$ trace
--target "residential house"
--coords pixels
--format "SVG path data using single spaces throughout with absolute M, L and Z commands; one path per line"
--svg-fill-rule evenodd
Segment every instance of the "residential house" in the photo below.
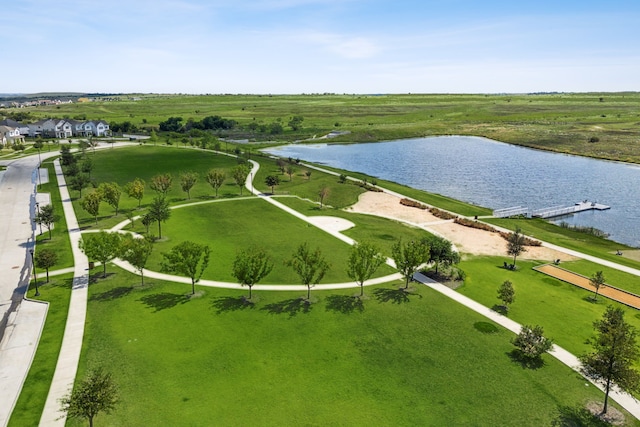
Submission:
M 31 137 L 35 137 L 39 135 L 44 137 L 44 124 L 48 121 L 47 119 L 43 119 L 27 125 L 29 129 L 29 134 L 27 134 Z
M 11 127 L 20 129 L 19 130 L 21 135 L 26 136 L 30 135 L 29 134 L 29 129 L 28 125 L 22 123 L 11 119 L 6 119 L 1 121 L 0 120 L 0 125 L 5 126 Z
M 9 144 L 20 143 L 24 143 L 24 136 L 20 134 L 19 128 L 11 127 L 3 125 L 0 125 L 0 142 L 4 145 Z

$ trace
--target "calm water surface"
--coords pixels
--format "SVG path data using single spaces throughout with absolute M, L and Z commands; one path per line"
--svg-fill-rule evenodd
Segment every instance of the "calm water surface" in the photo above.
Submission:
M 359 172 L 471 203 L 495 209 L 521 205 L 534 209 L 563 205 L 567 206 L 586 199 L 611 206 L 608 211 L 589 211 L 571 215 L 560 219 L 574 225 L 592 226 L 609 233 L 612 240 L 634 246 L 640 246 L 640 193 L 637 188 L 640 181 L 640 166 L 534 150 L 476 137 L 457 137 L 434 137 L 385 142 L 342 145 L 337 144 L 291 145 L 264 150 L 275 155 L 295 158 Z

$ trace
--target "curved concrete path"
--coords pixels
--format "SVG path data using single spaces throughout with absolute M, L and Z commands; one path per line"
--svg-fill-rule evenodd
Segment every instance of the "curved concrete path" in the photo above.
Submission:
M 68 392 L 74 381 L 80 355 L 86 310 L 88 278 L 86 274 L 88 267 L 87 259 L 78 248 L 80 234 L 66 187 L 61 184 L 60 189 L 70 230 L 76 263 L 74 283 L 67 324 L 57 367 L 41 420 L 40 426 L 64 425 L 66 415 L 60 416 L 58 399 Z M 521 325 L 438 283 L 421 275 L 416 275 L 417 280 L 481 314 L 515 333 L 519 333 Z M 275 206 L 351 245 L 355 244 L 354 240 L 330 228 L 323 227 L 302 214 L 284 205 L 271 197 L 260 192 L 253 187 L 253 178 L 260 167 L 257 162 L 251 161 L 253 167 L 244 185 L 254 194 Z M 611 397 L 634 416 L 640 419 L 640 403 L 626 393 L 616 392 L 611 392 Z M 551 354 L 573 369 L 579 372 L 579 362 L 577 358 L 562 348 L 555 346 Z M 306 290 L 306 286 L 284 285 L 255 285 L 254 290 Z M 191 284 L 189 279 L 145 270 L 145 276 Z M 236 283 L 209 281 L 200 281 L 199 285 L 239 289 L 240 285 Z M 337 284 L 317 285 L 316 289 L 339 289 L 359 286 L 354 282 Z M 401 275 L 396 274 L 366 282 L 368 285 L 396 280 Z M 116 260 L 116 264 L 130 271 L 136 270 L 125 262 Z M 111 229 L 115 231 L 125 226 L 128 220 Z M 334 174 L 338 174 L 319 168 L 315 168 Z M 398 193 L 388 192 L 401 197 Z

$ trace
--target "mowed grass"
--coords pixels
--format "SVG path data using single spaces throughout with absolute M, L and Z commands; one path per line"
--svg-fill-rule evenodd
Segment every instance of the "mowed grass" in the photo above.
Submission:
M 300 284 L 300 279 L 291 268 L 284 265 L 285 261 L 290 259 L 300 244 L 307 243 L 312 250 L 319 247 L 331 266 L 321 283 L 327 283 L 351 281 L 346 274 L 347 261 L 349 254 L 350 246 L 316 227 L 293 216 L 263 200 L 255 198 L 251 199 L 225 201 L 186 207 L 172 210 L 171 218 L 163 225 L 163 239 L 155 243 L 154 251 L 148 265 L 148 269 L 161 270 L 162 252 L 167 252 L 174 246 L 186 240 L 209 245 L 211 252 L 209 266 L 202 277 L 206 279 L 236 282 L 232 274 L 232 267 L 237 251 L 247 249 L 253 245 L 267 249 L 274 264 L 273 271 L 260 283 Z M 394 273 L 391 267 L 382 267 L 377 271 L 377 276 Z M 150 229 L 157 234 L 154 223 Z
M 559 345 L 575 355 L 580 355 L 592 349 L 586 341 L 594 335 L 593 322 L 600 319 L 608 304 L 623 308 L 626 314 L 625 319 L 636 328 L 640 329 L 640 312 L 605 298 L 599 298 L 597 304 L 592 301 L 593 293 L 575 286 L 535 271 L 532 267 L 541 263 L 521 260 L 517 261 L 518 271 L 509 271 L 501 268 L 505 257 L 472 257 L 461 262 L 460 266 L 466 273 L 464 286 L 457 291 L 488 307 L 492 307 L 501 303 L 497 296 L 498 287 L 506 280 L 511 281 L 515 290 L 515 302 L 510 306 L 508 317 L 522 324 L 537 324 L 543 326 L 546 336 L 552 338 Z M 569 270 L 584 271 L 584 261 L 562 263 L 562 267 Z
M 50 277 L 50 283 L 45 283 L 44 277 L 38 278 L 40 297 L 35 297 L 35 287 L 32 281 L 27 297 L 48 302 L 49 306 L 45 323 L 32 364 L 15 407 L 12 413 L 8 425 L 17 427 L 38 425 L 54 373 L 61 345 L 68 312 L 72 283 L 71 275 Z
M 399 294 L 395 285 L 365 289 L 370 298 L 358 307 L 349 292 L 316 292 L 320 302 L 307 307 L 299 299 L 301 292 L 259 292 L 260 301 L 254 306 L 244 306 L 241 297 L 245 292 L 198 287 L 199 297 L 189 299 L 190 285 L 151 281 L 144 287 L 136 287 L 137 278 L 120 271 L 90 286 L 87 326 L 80 375 L 89 367 L 102 366 L 112 372 L 120 390 L 121 402 L 111 415 L 100 414 L 96 420 L 101 425 L 240 425 L 549 425 L 563 414 L 578 412 L 584 402 L 602 399 L 602 394 L 575 373 L 546 355 L 543 369 L 524 369 L 509 358 L 511 333 L 491 326 L 485 319 L 425 287 L 417 287 L 412 295 Z M 85 422 L 70 421 L 67 425 L 78 426 Z

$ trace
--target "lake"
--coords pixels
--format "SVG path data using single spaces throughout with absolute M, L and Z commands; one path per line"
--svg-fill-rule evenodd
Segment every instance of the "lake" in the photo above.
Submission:
M 612 207 L 606 211 L 588 211 L 570 215 L 556 220 L 575 225 L 595 227 L 610 234 L 610 239 L 636 247 L 640 246 L 640 200 L 638 188 L 640 181 L 640 166 L 536 150 L 476 137 L 446 136 L 360 144 L 295 144 L 262 150 L 268 153 L 284 157 L 290 157 L 365 174 L 478 205 L 496 209 L 521 205 L 534 209 L 560 205 L 569 206 L 584 200 L 595 201 Z

